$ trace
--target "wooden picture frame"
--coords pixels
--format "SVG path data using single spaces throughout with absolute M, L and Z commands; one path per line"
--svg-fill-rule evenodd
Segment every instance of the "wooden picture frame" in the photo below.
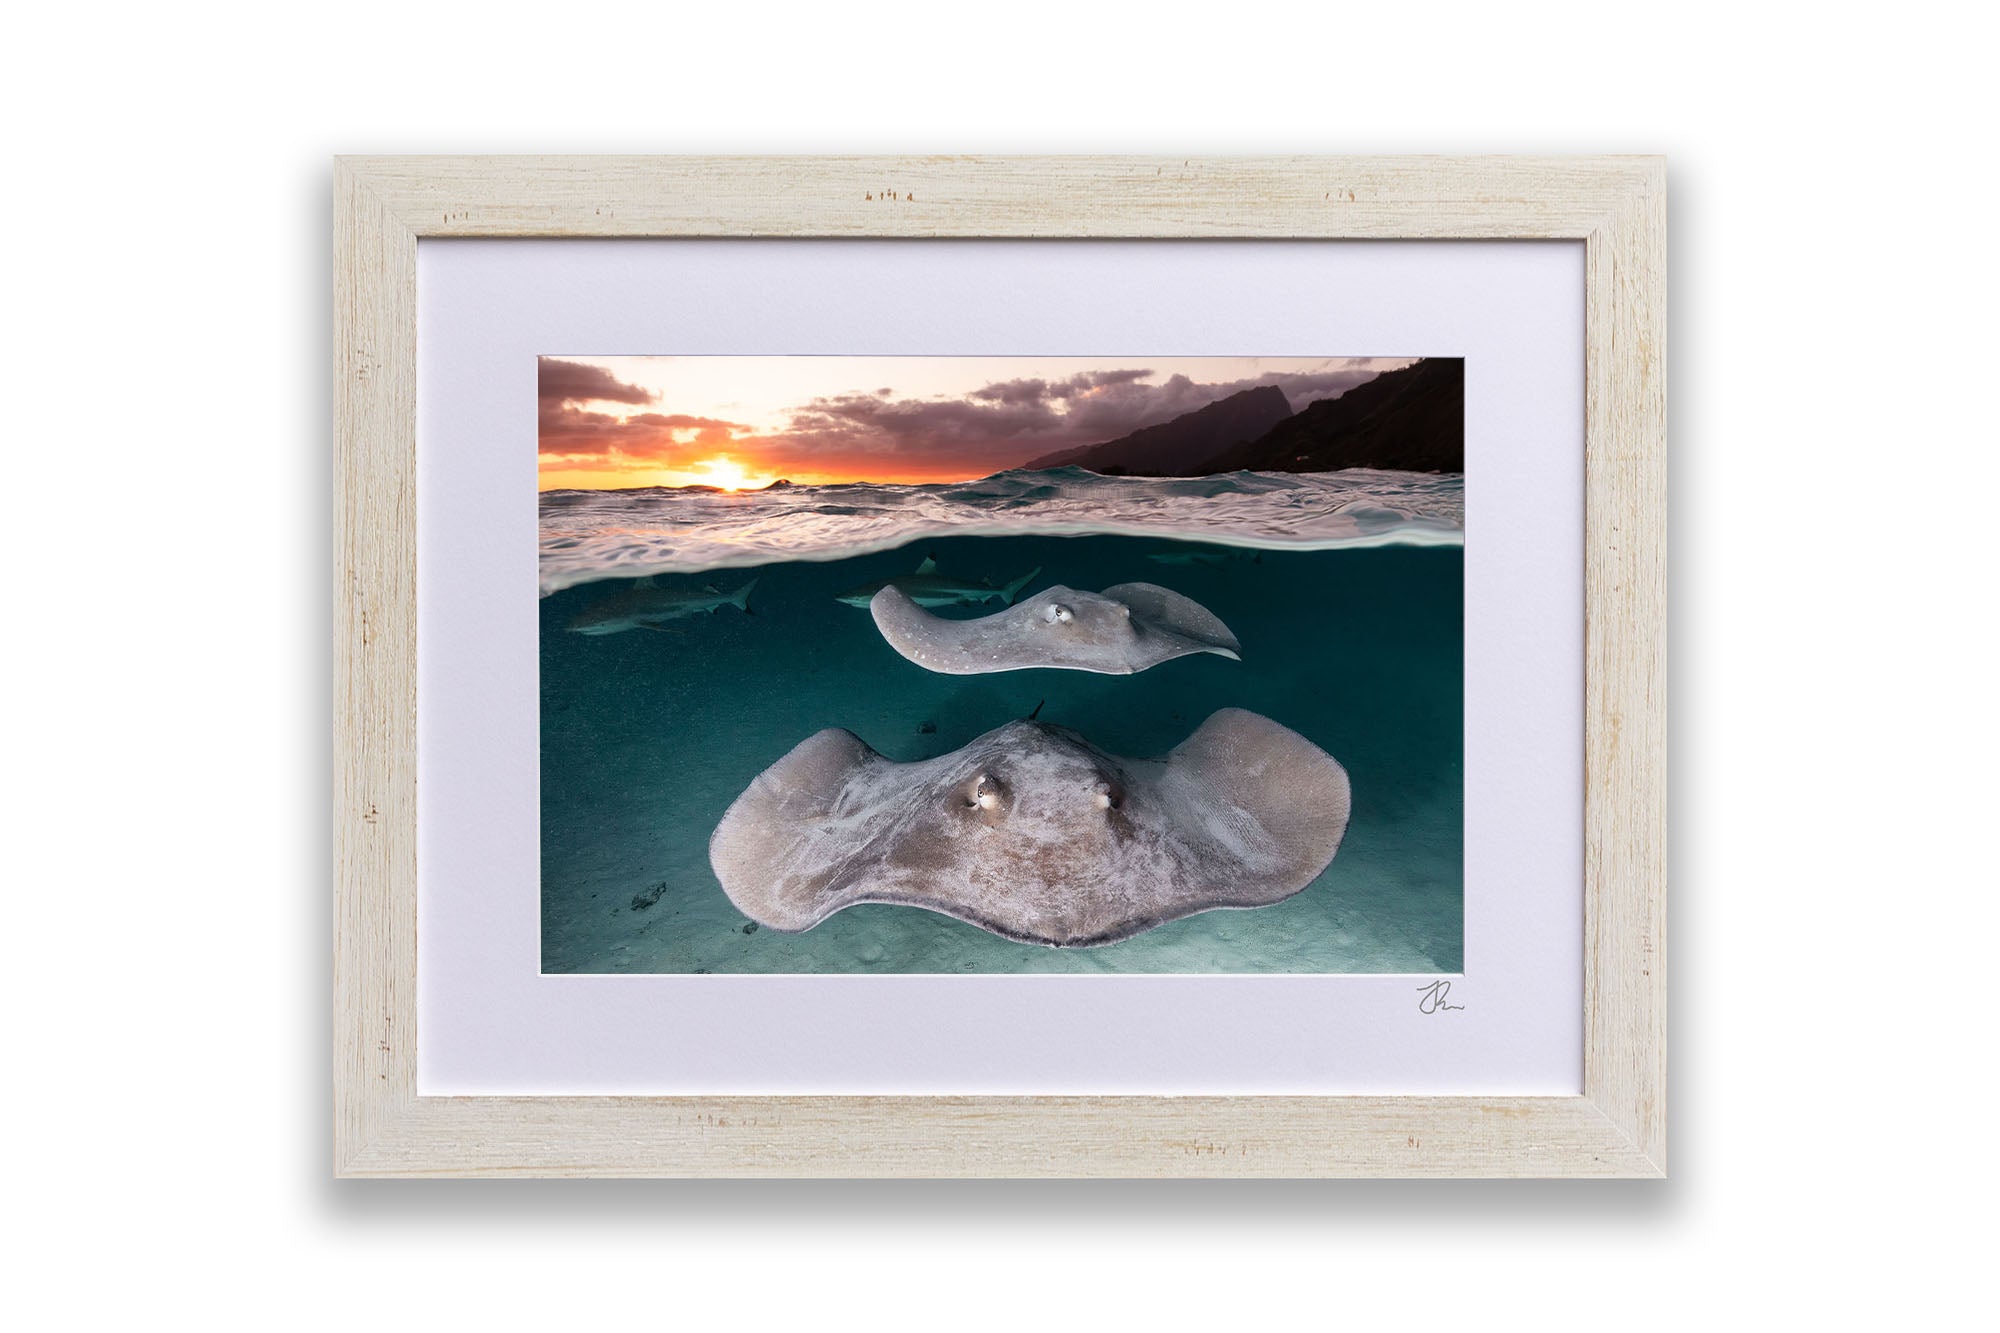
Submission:
M 1662 1176 L 1665 1169 L 1665 627 L 1664 164 L 1659 158 L 1016 158 L 358 157 L 335 162 L 335 802 L 334 1163 L 342 1176 Z M 1584 243 L 1586 288 L 1584 986 L 1583 1092 L 1574 1096 L 950 1096 L 436 1097 L 417 1095 L 417 243 L 427 237 L 722 237 L 1566 239 Z

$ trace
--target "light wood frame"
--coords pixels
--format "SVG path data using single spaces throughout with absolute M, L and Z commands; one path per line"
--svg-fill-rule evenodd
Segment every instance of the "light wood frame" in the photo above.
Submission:
M 1665 170 L 1660 158 L 1012 158 L 360 157 L 335 161 L 335 721 L 334 1141 L 336 1174 L 351 1176 L 1657 1176 L 1665 1174 L 1665 315 Z M 428 1097 L 417 1095 L 417 244 L 425 237 L 720 237 L 1577 239 L 1586 251 L 1585 1086 L 1573 1097 L 1060 1096 Z

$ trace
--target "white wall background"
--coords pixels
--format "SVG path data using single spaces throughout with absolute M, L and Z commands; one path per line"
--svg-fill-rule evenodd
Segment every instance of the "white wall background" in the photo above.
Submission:
M 405 4 L 31 7 L 7 21 L 4 318 L 7 472 L 6 956 L 9 1302 L 36 1323 L 395 1324 L 683 1325 L 921 1322 L 934 1326 L 1149 1322 L 1470 1329 L 1497 1315 L 1652 1326 L 1936 1318 L 1966 1293 L 1988 1232 L 1994 866 L 1972 844 L 1993 822 L 1993 267 L 1987 54 L 1961 7 L 1911 3 L 1861 20 L 1740 5 L 1099 8 L 1077 5 L 437 7 Z M 1672 156 L 1673 721 L 1672 1169 L 1668 1184 L 336 1184 L 328 1179 L 329 164 L 333 152 L 456 151 L 1660 151 Z

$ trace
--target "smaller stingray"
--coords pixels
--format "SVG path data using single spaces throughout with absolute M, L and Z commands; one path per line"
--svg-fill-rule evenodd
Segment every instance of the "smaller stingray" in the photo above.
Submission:
M 1129 582 L 1092 594 L 1057 585 L 987 617 L 957 621 L 929 614 L 892 585 L 877 592 L 869 607 L 884 638 L 898 653 L 928 670 L 946 674 L 978 674 L 1047 667 L 1115 674 L 1132 674 L 1172 659 L 1198 653 L 1213 653 L 1240 661 L 1240 644 L 1226 626 L 1199 603 L 1163 587 Z
M 1015 941 L 1059 947 L 1106 945 L 1197 912 L 1274 904 L 1303 890 L 1331 863 L 1349 822 L 1350 786 L 1344 769 L 1316 745 L 1267 717 L 1223 708 L 1162 759 L 1131 759 L 1107 754 L 1066 728 L 1030 721 L 1011 722 L 942 757 L 911 763 L 894 763 L 842 728 L 819 731 L 756 778 L 729 809 L 710 839 L 710 862 L 727 896 L 747 917 L 775 930 L 800 933 L 855 903 L 901 904 L 939 912 Z

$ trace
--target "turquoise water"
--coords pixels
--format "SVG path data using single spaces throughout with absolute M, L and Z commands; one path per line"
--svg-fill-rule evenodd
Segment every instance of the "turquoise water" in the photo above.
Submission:
M 1455 972 L 1462 969 L 1462 547 L 1449 544 L 1253 550 L 1131 535 L 932 536 L 861 556 L 659 575 L 659 586 L 732 590 L 755 576 L 750 616 L 730 605 L 653 630 L 589 636 L 565 629 L 578 612 L 631 585 L 626 579 L 568 582 L 541 601 L 543 970 L 548 972 L 953 972 Z M 1214 710 L 1231 705 L 1264 714 L 1309 738 L 1345 765 L 1353 786 L 1353 820 L 1334 863 L 1300 895 L 1267 908 L 1203 913 L 1106 947 L 1060 950 L 1017 944 L 922 909 L 865 904 L 796 936 L 752 926 L 728 901 L 707 863 L 707 839 L 729 805 L 757 774 L 820 728 L 844 727 L 893 760 L 940 756 L 1040 706 L 1039 720 L 1068 726 L 1115 755 L 1159 756 L 1180 742 Z M 1044 669 L 972 677 L 931 674 L 894 653 L 865 610 L 834 600 L 836 592 L 910 573 L 927 554 L 947 573 L 1003 585 L 1040 566 L 1023 596 L 1058 582 L 1089 591 L 1132 580 L 1162 584 L 1199 601 L 1225 621 L 1243 644 L 1242 662 L 1198 654 L 1129 677 Z M 1000 610 L 997 604 L 938 609 L 938 615 L 969 616 Z M 1201 559 L 1169 564 L 1150 557 L 1180 553 Z

